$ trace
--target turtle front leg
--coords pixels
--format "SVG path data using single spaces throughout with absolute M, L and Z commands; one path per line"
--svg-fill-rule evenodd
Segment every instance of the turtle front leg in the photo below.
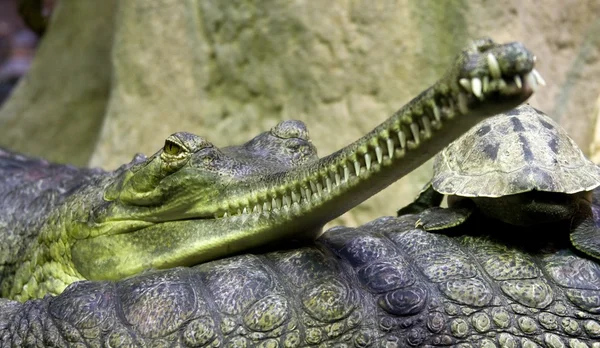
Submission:
M 599 215 L 600 209 L 596 213 L 589 204 L 581 204 L 580 212 L 573 218 L 571 228 L 570 239 L 573 247 L 585 254 L 600 261 L 600 213 Z
M 458 204 L 448 208 L 434 207 L 428 209 L 419 214 L 419 218 L 416 224 L 416 227 L 421 227 L 427 231 L 435 231 L 447 229 L 463 224 L 472 214 L 475 208 L 475 206 L 473 202 L 469 200 L 463 200 Z

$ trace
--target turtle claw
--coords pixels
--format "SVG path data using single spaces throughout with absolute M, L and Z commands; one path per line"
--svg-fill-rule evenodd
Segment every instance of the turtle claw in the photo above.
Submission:
M 420 227 L 427 231 L 436 231 L 451 228 L 462 224 L 469 218 L 472 213 L 472 209 L 460 207 L 454 208 L 449 208 L 433 207 L 426 210 L 421 213 L 415 227 Z
M 462 201 L 459 206 L 448 208 L 440 208 L 444 196 L 433 189 L 431 182 L 428 182 L 413 202 L 397 211 L 399 216 L 410 214 L 418 214 L 418 219 L 415 224 L 415 228 L 421 228 L 427 231 L 441 230 L 457 226 L 465 222 L 474 210 L 474 205 L 469 201 Z
M 589 214 L 578 221 L 577 225 L 573 227 L 570 236 L 571 242 L 574 248 L 587 255 L 600 261 L 600 227 L 596 222 L 593 215 Z

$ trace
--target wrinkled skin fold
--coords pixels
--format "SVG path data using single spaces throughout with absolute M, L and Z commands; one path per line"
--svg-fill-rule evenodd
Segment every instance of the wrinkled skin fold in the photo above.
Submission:
M 483 118 L 513 108 L 527 99 L 542 80 L 534 68 L 534 56 L 520 43 L 497 44 L 487 38 L 473 41 L 458 57 L 445 75 L 372 131 L 343 149 L 319 159 L 302 123 L 291 121 L 284 122 L 241 146 L 218 149 L 205 138 L 185 132 L 176 133 L 167 138 L 162 149 L 148 158 L 139 156 L 113 173 L 66 168 L 2 152 L 5 174 L 1 188 L 10 198 L 3 203 L 10 216 L 2 212 L 5 240 L 10 241 L 0 261 L 2 295 L 23 301 L 61 292 L 68 284 L 80 280 L 116 280 L 154 268 L 162 269 L 196 264 L 276 241 L 315 238 L 324 224 L 376 193 L 415 168 Z

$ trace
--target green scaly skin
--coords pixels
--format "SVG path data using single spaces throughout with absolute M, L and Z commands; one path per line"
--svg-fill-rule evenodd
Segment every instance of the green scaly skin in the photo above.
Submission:
M 2 296 L 23 300 L 61 292 L 71 282 L 86 279 L 95 280 L 120 279 L 148 269 L 193 265 L 277 240 L 315 237 L 326 222 L 340 215 L 414 169 L 483 118 L 516 107 L 531 95 L 536 84 L 533 55 L 518 43 L 499 45 L 486 38 L 474 42 L 461 54 L 445 76 L 372 131 L 349 146 L 319 160 L 305 160 L 285 166 L 262 168 L 263 161 L 253 162 L 251 153 L 234 156 L 218 149 L 203 138 L 187 133 L 176 133 L 167 139 L 164 148 L 146 160 L 139 160 L 113 173 L 95 174 L 89 181 L 76 189 L 39 224 L 39 235 L 18 260 L 10 260 L 17 267 L 13 275 L 4 271 Z M 519 76 L 520 84 L 515 83 L 515 76 Z

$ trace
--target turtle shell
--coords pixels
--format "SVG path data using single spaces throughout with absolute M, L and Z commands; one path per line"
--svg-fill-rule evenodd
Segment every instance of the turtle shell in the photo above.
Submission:
M 471 197 L 498 197 L 536 190 L 549 192 L 574 193 L 592 190 L 600 185 L 600 168 L 585 157 L 580 149 L 564 130 L 549 117 L 540 111 L 528 105 L 524 105 L 507 113 L 493 117 L 481 122 L 438 154 L 434 162 L 434 176 L 432 183 L 434 190 L 444 194 Z

